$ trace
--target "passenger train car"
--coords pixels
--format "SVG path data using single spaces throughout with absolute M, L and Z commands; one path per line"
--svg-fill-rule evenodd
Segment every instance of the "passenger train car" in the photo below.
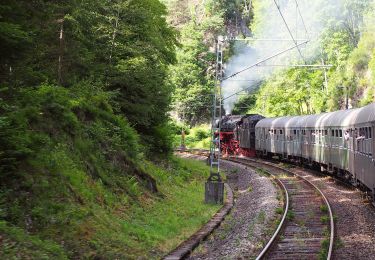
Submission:
M 322 171 L 327 171 L 336 174 L 349 180 L 356 186 L 360 186 L 370 191 L 375 201 L 375 102 L 362 108 L 327 113 L 316 115 L 283 117 L 262 119 L 256 124 L 255 129 L 256 140 L 255 148 L 259 156 L 277 156 L 284 159 L 297 161 L 303 164 L 320 167 Z

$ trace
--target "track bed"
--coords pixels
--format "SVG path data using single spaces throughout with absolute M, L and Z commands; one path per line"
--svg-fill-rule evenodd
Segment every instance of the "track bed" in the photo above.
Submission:
M 284 213 L 284 217 L 280 226 L 282 228 L 275 233 L 274 239 L 269 242 L 259 256 L 259 258 L 264 257 L 267 259 L 316 259 L 326 256 L 330 258 L 333 240 L 333 221 L 328 202 L 318 188 L 305 179 L 300 177 L 285 169 L 282 169 L 270 163 L 259 160 L 255 160 L 244 158 L 231 158 L 230 160 L 236 162 L 255 168 L 262 173 L 262 169 L 275 176 L 286 188 L 289 200 L 289 206 Z

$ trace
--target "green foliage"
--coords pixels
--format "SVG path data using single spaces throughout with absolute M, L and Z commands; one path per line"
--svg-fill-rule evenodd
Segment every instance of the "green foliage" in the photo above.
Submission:
M 5 221 L 0 220 L 0 233 L 5 237 L 2 237 L 2 242 L 0 246 L 0 257 L 3 259 L 13 259 L 16 255 L 18 259 L 68 259 L 61 246 L 52 241 L 42 240 L 36 236 L 26 234 L 22 229 L 12 226 L 7 225 Z
M 188 1 L 179 0 L 175 1 L 168 1 L 168 8 L 171 14 L 169 19 L 171 24 L 180 30 L 180 46 L 177 50 L 177 63 L 169 67 L 169 75 L 168 84 L 176 90 L 173 97 L 174 109 L 182 120 L 188 124 L 193 126 L 202 122 L 206 122 L 210 115 L 210 106 L 206 106 L 212 102 L 211 96 L 214 83 L 214 79 L 216 56 L 212 49 L 215 44 L 216 37 L 224 26 L 224 13 L 226 9 L 221 1 L 215 1 L 211 0 L 197 4 L 193 1 Z
M 256 103 L 256 99 L 257 100 L 255 95 L 244 95 L 246 96 L 241 96 L 237 102 L 236 102 L 232 111 L 232 114 L 237 115 L 246 114 L 249 110 L 253 109 Z
M 242 113 L 249 112 L 262 114 L 268 116 L 302 115 L 332 111 L 348 107 L 359 107 L 375 101 L 374 66 L 375 34 L 374 36 L 375 20 L 374 12 L 375 2 L 371 0 L 362 1 L 352 0 L 345 2 L 339 12 L 336 9 L 337 17 L 326 16 L 337 6 L 332 2 L 324 2 L 319 12 L 313 15 L 320 18 L 324 26 L 321 37 L 322 53 L 316 55 L 308 62 L 314 64 L 320 64 L 323 59 L 325 64 L 333 64 L 332 68 L 326 71 L 326 76 L 322 70 L 309 70 L 297 68 L 278 70 L 268 79 L 264 81 L 256 96 L 255 107 L 250 95 L 241 98 L 235 107 L 249 106 L 248 111 L 235 110 Z M 261 1 L 254 1 L 255 18 L 252 24 L 252 28 L 255 34 L 262 28 L 269 18 L 264 16 L 265 11 L 273 3 Z M 326 77 L 329 82 L 325 84 Z
M 142 167 L 134 161 L 142 159 L 138 136 L 124 117 L 113 114 L 112 94 L 88 83 L 67 89 L 57 86 L 43 85 L 37 88 L 20 90 L 12 106 L 1 102 L 2 116 L 0 122 L 0 127 L 4 130 L 0 136 L 2 165 L 0 177 L 0 216 L 3 220 L 0 224 L 0 232 L 3 240 L 1 251 L 5 259 L 16 254 L 41 258 L 131 258 L 155 256 L 155 249 L 160 257 L 202 225 L 218 208 L 205 205 L 202 198 L 203 186 L 199 185 L 207 176 L 209 169 L 201 164 L 175 159 L 167 171 L 148 162 Z M 155 178 L 160 192 L 155 196 L 149 189 L 150 180 Z M 181 214 L 176 216 L 176 208 L 181 208 Z M 10 95 L 7 90 L 3 90 L 4 96 Z
M 196 126 L 192 128 L 187 131 L 185 131 L 185 143 L 186 147 L 190 148 L 194 148 L 209 149 L 210 145 L 211 136 L 210 135 L 210 129 L 209 125 L 199 125 L 201 126 Z M 174 146 L 177 147 L 181 145 L 181 127 L 180 130 L 175 136 L 174 141 Z
M 40 1 L 13 1 L 5 0 L 0 5 L 0 26 L 1 38 L 0 81 L 1 87 L 26 88 L 38 86 L 46 82 L 62 86 L 69 87 L 88 81 L 108 91 L 117 91 L 112 97 L 116 102 L 114 113 L 125 115 L 131 124 L 141 136 L 143 143 L 147 144 L 148 152 L 153 152 L 154 146 L 148 141 L 160 137 L 160 126 L 167 122 L 173 87 L 165 82 L 168 66 L 175 62 L 176 33 L 165 21 L 166 7 L 157 0 L 134 1 L 121 0 L 113 2 L 105 2 L 96 0 L 88 2 L 71 0 L 62 2 Z M 155 147 L 155 152 L 159 152 L 160 147 Z M 164 140 L 170 138 L 163 135 Z
M 208 168 L 178 160 L 163 166 L 156 166 L 144 160 L 145 154 L 160 153 L 170 155 L 173 133 L 168 124 L 168 112 L 175 86 L 166 82 L 169 66 L 175 62 L 176 32 L 166 22 L 166 7 L 157 0 L 79 1 L 5 0 L 0 3 L 0 210 L 0 258 L 72 259 L 126 259 L 160 257 L 211 217 L 218 207 L 205 205 L 202 199 L 203 187 L 197 184 L 207 178 Z M 214 19 L 201 27 L 215 28 L 220 21 Z M 181 207 L 182 214 L 176 214 L 175 210 Z
M 0 223 L 0 232 L 5 242 L 0 247 L 5 256 L 13 256 L 17 250 L 26 255 L 34 249 L 33 255 L 38 258 L 92 258 L 96 257 L 107 258 L 120 258 L 157 257 L 161 257 L 206 222 L 219 207 L 204 204 L 203 198 L 204 190 L 203 181 L 208 177 L 209 169 L 202 163 L 177 159 L 164 166 L 167 170 L 148 162 L 144 162 L 144 166 L 140 167 L 135 166 L 129 167 L 122 162 L 116 162 L 116 156 L 110 157 L 111 150 L 98 151 L 94 137 L 86 139 L 81 136 L 79 140 L 70 140 L 75 143 L 75 150 L 68 144 L 59 143 L 45 149 L 41 149 L 33 157 L 28 159 L 28 166 L 20 171 L 17 179 L 1 181 L 0 194 L 1 217 L 6 221 Z M 134 171 L 146 173 L 155 179 L 160 192 L 154 195 L 143 186 Z M 4 229 L 2 224 L 15 227 L 11 229 Z M 17 186 L 16 190 L 10 189 Z
M 310 71 L 303 69 L 289 69 L 273 76 L 263 84 L 257 96 L 258 96 L 255 107 L 249 111 L 269 116 L 278 116 L 302 114 L 318 113 L 325 110 L 325 104 L 324 99 L 326 92 L 321 85 L 324 80 L 324 74 L 320 71 L 316 71 L 312 73 Z
M 287 213 L 286 218 L 287 220 L 292 221 L 295 217 L 295 213 L 291 210 L 289 209 Z
M 323 213 L 327 213 L 328 211 L 328 206 L 326 205 L 322 205 L 321 204 L 320 209 Z
M 328 224 L 330 219 L 329 216 L 322 216 L 320 219 L 322 223 L 327 224 Z
M 327 259 L 328 253 L 329 252 L 330 240 L 331 239 L 328 238 L 324 239 L 321 243 L 321 249 L 318 256 L 318 259 L 321 260 Z

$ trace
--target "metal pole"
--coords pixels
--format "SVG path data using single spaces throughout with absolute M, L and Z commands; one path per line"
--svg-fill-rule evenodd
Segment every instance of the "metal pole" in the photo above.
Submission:
M 301 67 L 306 68 L 312 68 L 323 69 L 330 68 L 334 65 L 324 65 L 306 64 L 298 64 L 294 65 L 282 64 L 259 64 L 261 65 L 257 65 L 257 67 L 286 67 L 297 68 Z
M 236 38 L 231 40 L 240 41 L 272 41 L 270 42 L 274 41 L 279 42 L 284 41 L 289 42 L 294 40 L 291 39 L 274 38 Z M 296 37 L 295 41 L 299 42 L 302 41 L 308 41 L 308 39 L 301 39 L 303 38 L 297 39 Z
M 328 86 L 327 71 L 325 66 L 324 69 L 324 80 L 325 80 L 324 84 L 326 93 L 328 94 Z M 324 60 L 322 57 L 322 63 L 324 67 L 325 65 Z
M 216 53 L 217 57 L 216 62 L 216 83 L 214 87 L 213 94 L 213 104 L 212 113 L 211 132 L 210 155 L 210 175 L 205 185 L 205 203 L 211 203 L 222 204 L 224 196 L 224 184 L 222 181 L 220 174 L 220 158 L 221 154 L 220 145 L 220 128 L 222 100 L 221 91 L 221 84 L 223 73 L 223 50 L 224 38 L 221 36 L 219 36 L 217 41 L 216 48 Z

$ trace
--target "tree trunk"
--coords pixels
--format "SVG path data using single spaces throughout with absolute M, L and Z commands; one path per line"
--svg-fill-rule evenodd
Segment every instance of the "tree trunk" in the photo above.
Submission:
M 63 83 L 62 66 L 64 51 L 64 19 L 60 19 L 59 18 L 58 23 L 60 23 L 60 31 L 59 38 L 60 44 L 59 51 L 58 68 L 58 82 L 61 86 Z

